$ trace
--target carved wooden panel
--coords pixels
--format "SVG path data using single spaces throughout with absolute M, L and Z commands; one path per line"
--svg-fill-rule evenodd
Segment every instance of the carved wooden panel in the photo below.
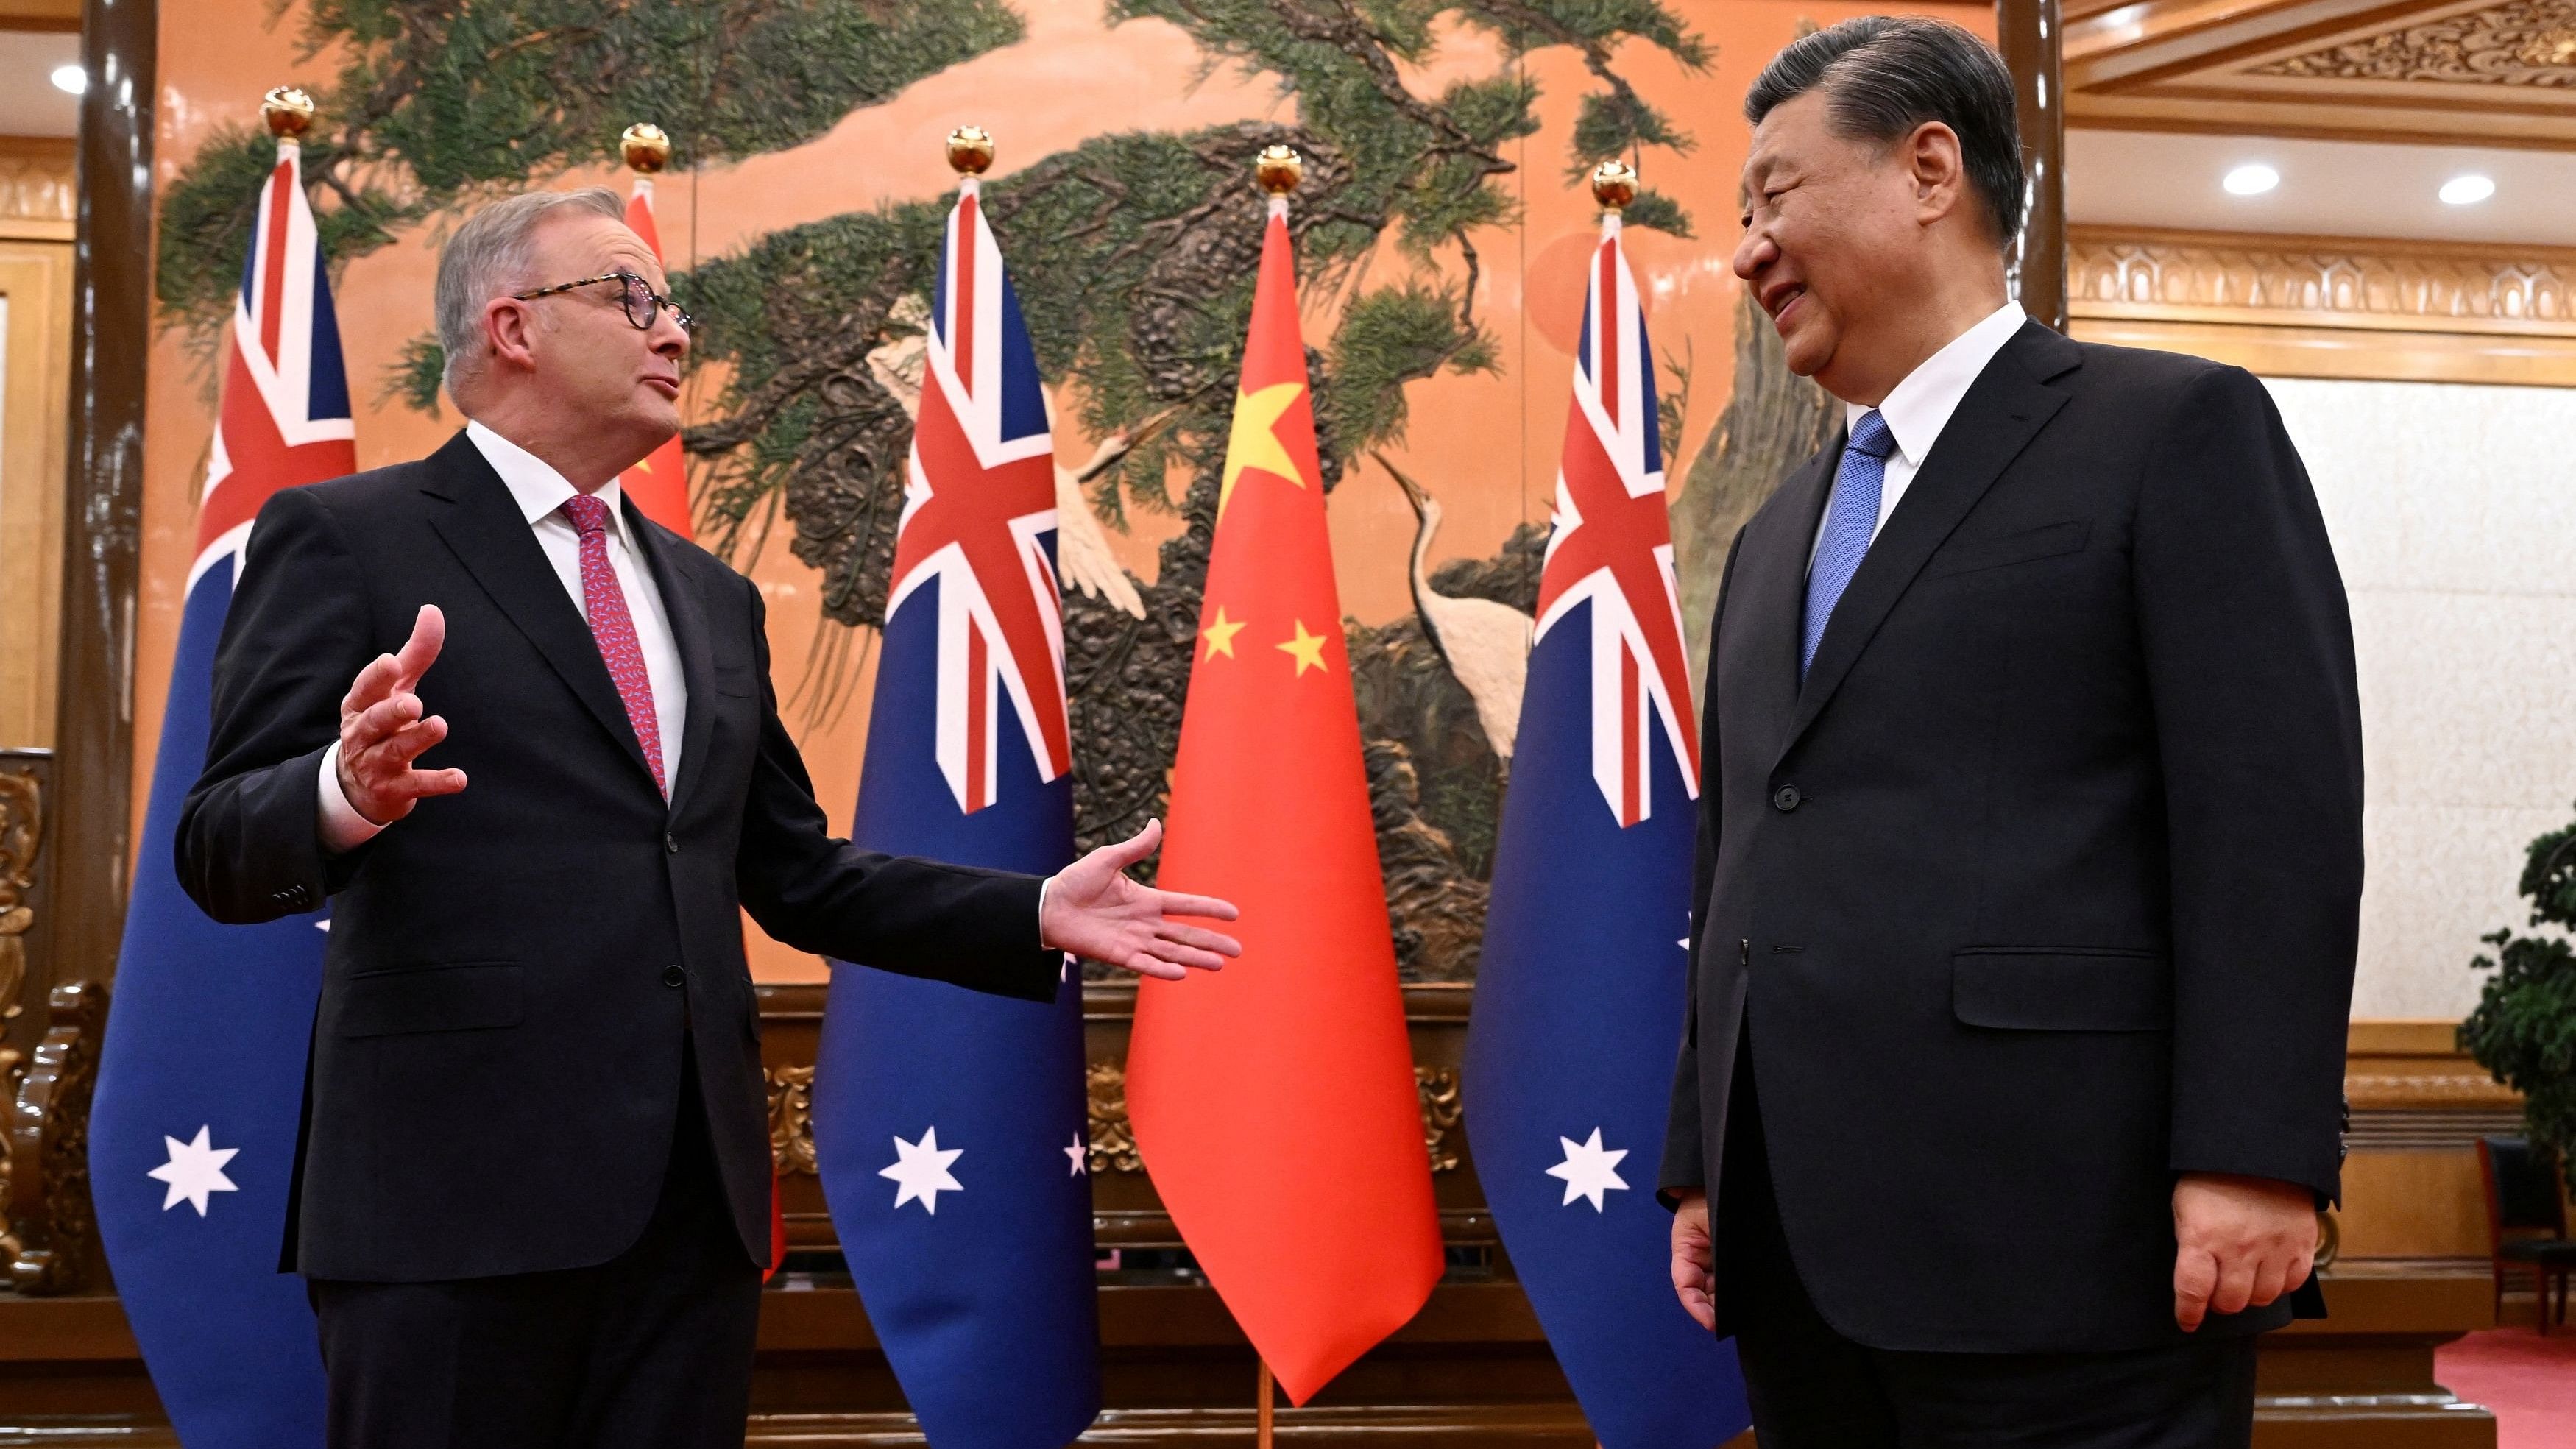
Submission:
M 2256 74 L 2317 79 L 2409 81 L 2561 87 L 2576 86 L 2576 6 L 2565 0 L 2510 0 L 2504 3 L 2283 58 L 2255 68 Z

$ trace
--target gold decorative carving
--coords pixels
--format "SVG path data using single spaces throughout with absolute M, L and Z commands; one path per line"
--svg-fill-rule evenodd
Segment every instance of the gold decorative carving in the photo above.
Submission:
M 1123 1064 L 1096 1060 L 1085 1067 L 1089 1124 L 1087 1166 L 1093 1175 L 1106 1171 L 1138 1173 L 1144 1170 L 1134 1142 L 1125 1102 Z
M 87 1131 L 99 1041 L 107 1017 L 108 991 L 99 983 L 69 983 L 55 987 L 49 998 L 50 1024 L 17 1091 L 7 1136 L 11 1160 L 8 1211 L 17 1246 L 8 1267 L 11 1286 L 29 1297 L 63 1293 L 82 1287 L 95 1252 L 95 1228 L 89 1193 Z
M 2522 1101 L 2518 1093 L 2486 1076 L 2473 1074 L 2475 1065 L 2470 1072 L 2349 1073 L 2345 1080 L 2346 1096 L 2354 1112 L 2447 1111 L 2517 1111 Z
M 1144 1171 L 1134 1140 L 1126 1104 L 1123 1064 L 1096 1060 L 1085 1068 L 1089 1112 L 1088 1167 L 1093 1174 L 1109 1171 L 1135 1173 Z M 1461 1160 L 1450 1139 L 1464 1120 L 1459 1073 L 1456 1068 L 1416 1066 L 1415 1072 L 1427 1152 L 1433 1173 L 1457 1171 Z
M 774 1165 L 779 1173 L 818 1174 L 812 1124 L 812 1086 L 816 1068 L 811 1065 L 777 1067 L 766 1072 L 769 1122 Z
M 2511 0 L 2507 3 L 2348 41 L 2258 66 L 2250 73 L 2301 79 L 2432 82 L 2576 88 L 2576 5 L 2566 0 Z
M 2126 232 L 2081 227 L 2070 234 L 2070 301 L 2089 315 L 2157 315 L 2215 320 L 2576 336 L 2576 252 L 2397 242 L 2376 242 L 2218 233 Z
M 1450 1134 L 1459 1128 L 1463 1120 L 1460 1073 L 1456 1068 L 1416 1066 L 1415 1071 L 1427 1151 L 1432 1172 L 1437 1173 L 1456 1171 L 1461 1159 L 1450 1141 Z
M 0 771 L 0 1021 L 17 1016 L 21 1009 L 17 1001 L 26 976 L 26 937 L 36 919 L 29 899 L 35 886 L 35 866 L 43 835 L 42 786 L 35 774 L 16 771 Z M 0 1044 L 0 1081 L 12 1078 L 19 1059 L 15 1051 Z

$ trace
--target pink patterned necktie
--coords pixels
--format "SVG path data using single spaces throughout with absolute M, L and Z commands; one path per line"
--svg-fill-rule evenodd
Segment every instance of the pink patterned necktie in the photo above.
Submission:
M 586 619 L 623 702 L 625 711 L 658 787 L 667 798 L 668 791 L 653 691 L 626 599 L 607 554 L 605 539 L 610 506 L 594 496 L 578 493 L 561 506 L 578 533 Z

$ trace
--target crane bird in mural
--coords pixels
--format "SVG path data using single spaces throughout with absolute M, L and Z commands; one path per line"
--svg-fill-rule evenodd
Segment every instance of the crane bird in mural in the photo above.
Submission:
M 1110 435 L 1079 471 L 1055 463 L 1057 568 L 1060 579 L 1140 620 L 1146 612 L 1134 582 L 1118 562 L 1099 523 L 1084 497 L 1082 486 L 1122 460 L 1130 451 L 1178 411 L 1169 408 L 1135 429 Z M 889 322 L 908 331 L 870 351 L 866 359 L 872 378 L 898 401 L 908 417 L 917 417 L 927 350 L 928 305 L 918 297 L 906 296 L 889 309 Z M 1055 416 L 1053 390 L 1042 388 L 1051 427 Z
M 1437 500 L 1380 452 L 1374 457 L 1396 481 L 1418 518 L 1409 564 L 1410 591 L 1429 640 L 1474 703 L 1481 726 L 1497 757 L 1508 764 L 1513 752 L 1533 634 L 1532 617 L 1494 600 L 1440 594 L 1432 588 L 1425 571 L 1430 545 L 1443 516 Z

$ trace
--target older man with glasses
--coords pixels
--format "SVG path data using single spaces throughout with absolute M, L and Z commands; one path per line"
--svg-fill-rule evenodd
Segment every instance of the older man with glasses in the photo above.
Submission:
M 241 924 L 334 907 L 281 1267 L 309 1278 L 329 1384 L 329 1442 L 350 1449 L 741 1445 L 771 1208 L 766 1096 L 740 912 L 797 948 L 1037 1001 L 1054 999 L 1068 951 L 1165 978 L 1220 966 L 1237 944 L 1172 916 L 1233 917 L 1228 903 L 1149 890 L 1121 874 L 1155 847 L 1157 825 L 1043 880 L 866 853 L 830 835 L 769 683 L 763 599 L 748 579 L 625 505 L 617 476 L 672 435 L 690 323 L 608 190 L 520 195 L 488 206 L 459 229 L 442 254 L 435 299 L 449 392 L 468 425 L 431 457 L 276 495 L 258 516 L 216 666 L 210 751 L 176 836 L 179 878 L 213 918 Z

